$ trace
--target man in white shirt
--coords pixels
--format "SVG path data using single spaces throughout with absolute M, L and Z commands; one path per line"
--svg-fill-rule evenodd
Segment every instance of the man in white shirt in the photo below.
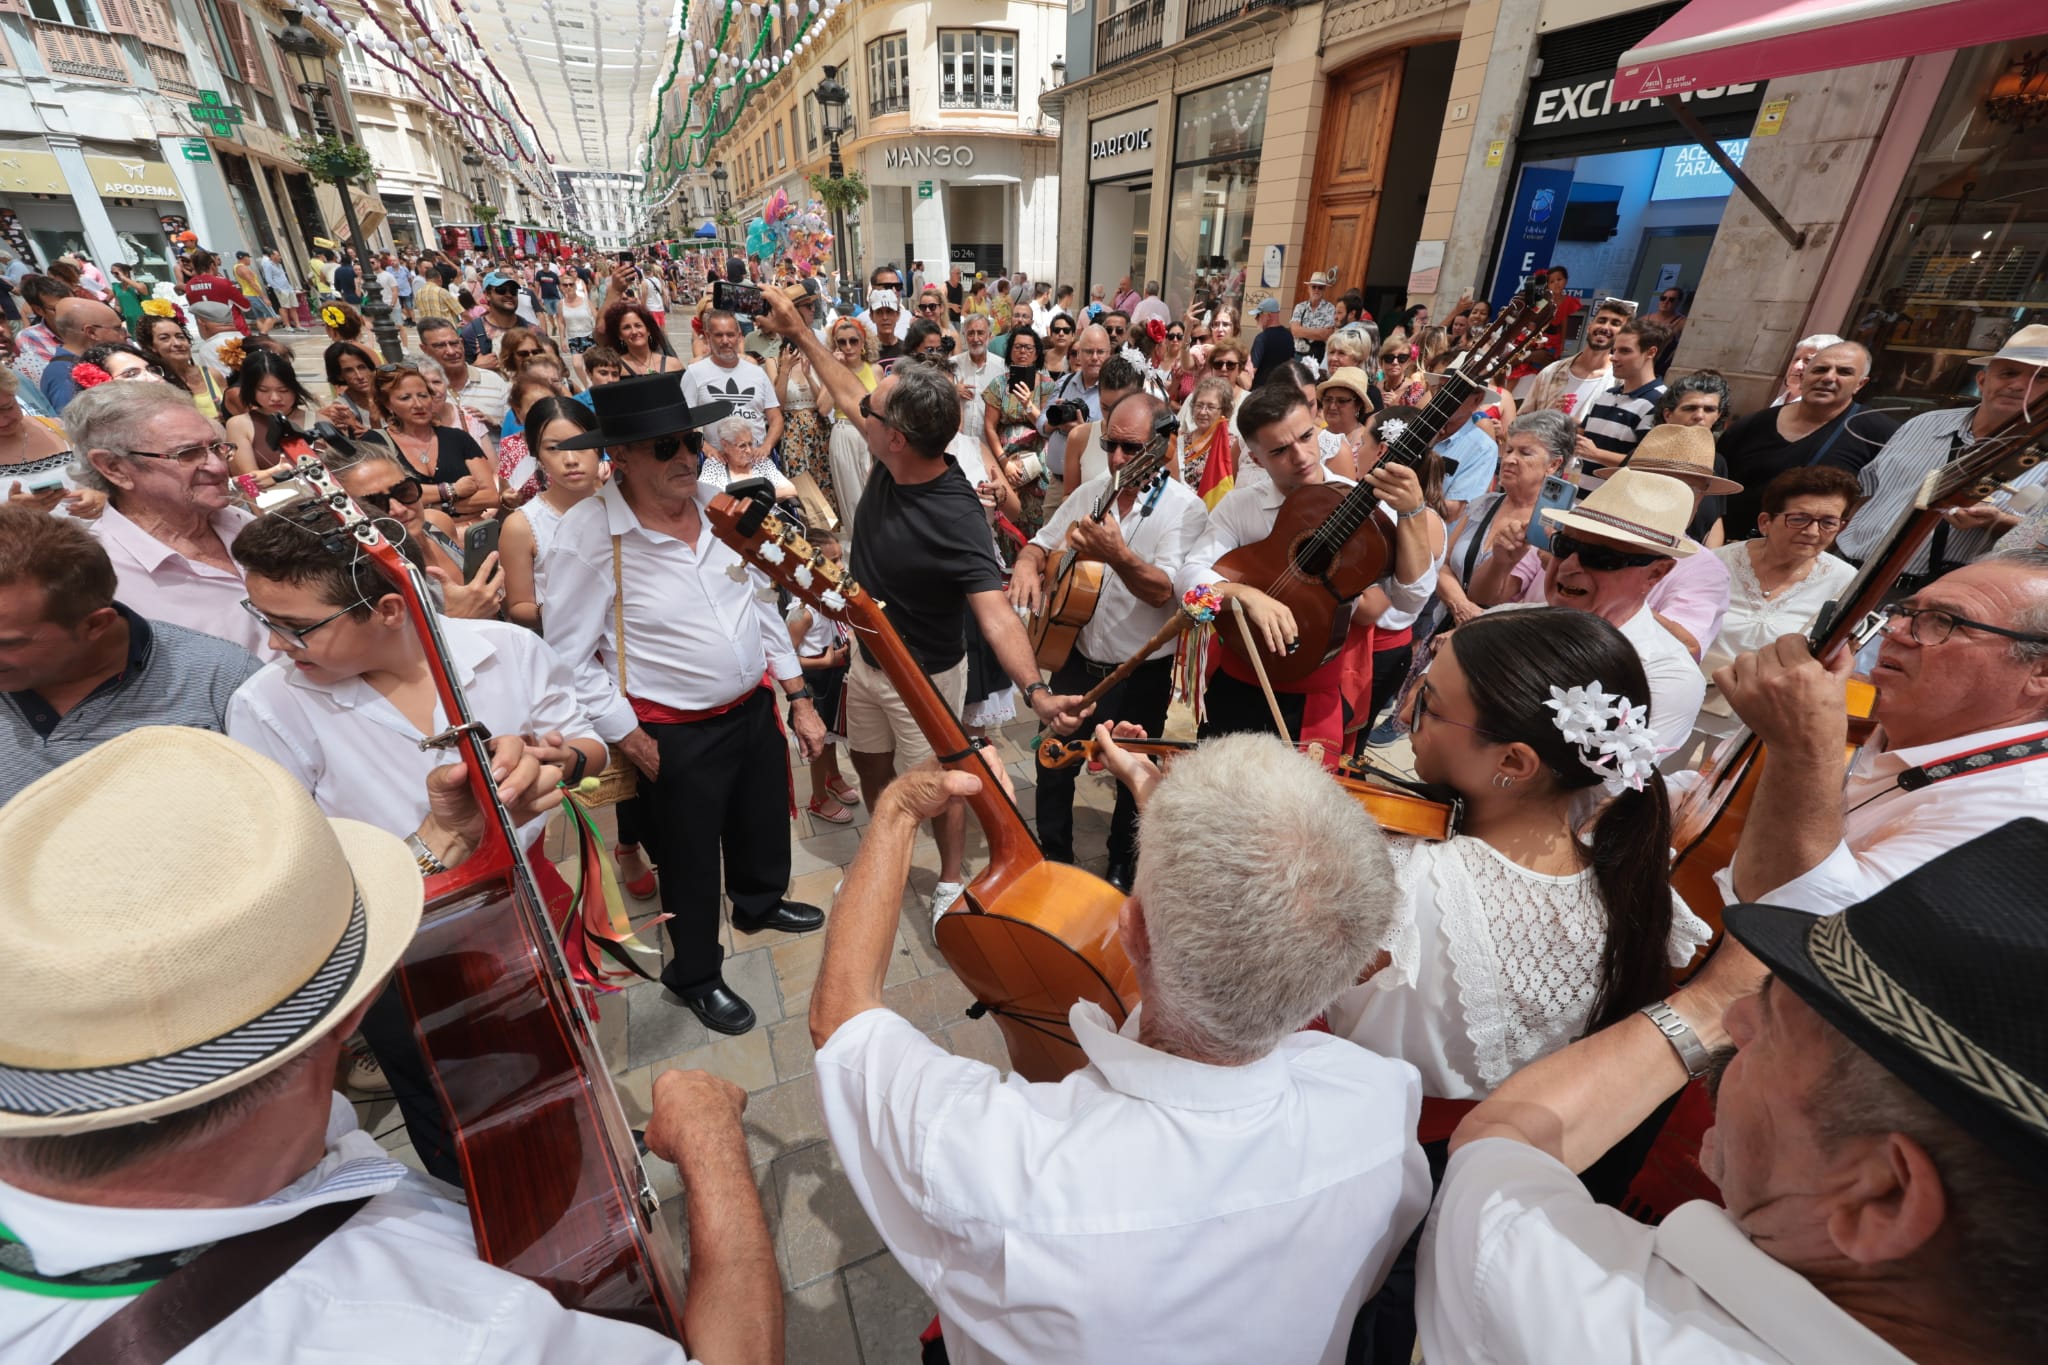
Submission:
M 1788 636 L 1715 672 L 1715 686 L 1769 751 L 1732 865 L 1715 878 L 1727 900 L 1765 900 L 1826 915 L 1869 896 L 1934 856 L 2019 814 L 2048 811 L 2048 551 L 2001 552 L 1943 575 L 1889 609 L 1872 681 L 1877 732 L 1860 748 L 1844 782 L 1841 759 L 1848 737 L 1841 682 L 1855 664 L 1850 649 L 1825 662 L 1815 660 L 1802 636 Z
M 1031 310 L 1033 328 L 1042 338 L 1046 335 L 1053 319 L 1061 314 L 1061 310 L 1053 303 L 1050 283 L 1040 282 L 1033 287 Z
M 646 848 L 659 870 L 673 953 L 661 979 L 711 1030 L 734 1035 L 753 1028 L 755 1013 L 721 978 L 721 877 L 738 932 L 807 932 L 823 923 L 822 910 L 789 900 L 788 744 L 775 719 L 773 691 L 789 698 L 789 718 L 806 762 L 822 753 L 825 731 L 788 633 L 760 574 L 741 571 L 745 562 L 713 534 L 703 511 L 713 492 L 697 480 L 702 443 L 697 429 L 732 414 L 724 406 L 691 407 L 671 377 L 652 373 L 604 385 L 591 392 L 600 427 L 569 444 L 607 451 L 623 475 L 563 517 L 549 551 L 544 619 L 547 639 L 575 671 L 578 699 L 602 737 L 640 770 Z
M 1611 358 L 1611 349 L 1619 328 L 1632 317 L 1633 307 L 1618 299 L 1604 299 L 1587 324 L 1580 349 L 1570 357 L 1552 362 L 1539 372 L 1520 405 L 1523 412 L 1550 409 L 1575 418 L 1582 417 L 1595 399 L 1614 386 Z
M 1650 725 L 1662 754 L 1676 753 L 1688 738 L 1705 695 L 1705 680 L 1689 650 L 1658 621 L 1648 604 L 1653 588 L 1675 569 L 1678 559 L 1698 552 L 1684 532 L 1692 514 L 1693 494 L 1684 482 L 1674 477 L 1624 468 L 1614 472 L 1572 510 L 1545 509 L 1541 515 L 1552 528 L 1552 547 L 1544 574 L 1544 603 L 1589 612 L 1608 620 L 1635 646 L 1650 684 Z M 1537 604 L 1509 602 L 1489 609 L 1497 611 Z
M 738 318 L 729 311 L 714 309 L 703 314 L 704 334 L 710 354 L 691 363 L 683 372 L 681 385 L 684 397 L 693 407 L 725 405 L 754 427 L 758 448 L 772 454 L 785 425 L 772 378 L 764 367 L 742 353 L 742 336 Z
M 882 988 L 919 821 L 978 788 L 978 777 L 924 767 L 901 777 L 882 794 L 836 907 L 809 1013 L 825 1125 L 858 1199 L 900 1264 L 935 1302 L 952 1362 L 1342 1361 L 1355 1310 L 1376 1287 L 1429 1200 L 1427 1169 L 1413 1135 L 1421 1099 L 1414 1068 L 1302 1027 L 1391 942 L 1396 886 L 1382 836 L 1358 806 L 1309 760 L 1271 736 L 1230 736 L 1178 759 L 1170 776 L 1118 749 L 1099 726 L 1105 761 L 1132 785 L 1143 816 L 1137 879 L 1118 926 L 1144 1001 L 1119 1030 L 1099 1006 L 1077 1003 L 1067 1020 L 1089 1063 L 1057 1083 L 1028 1083 L 941 1047 L 883 1005 Z M 1256 827 L 1261 838 L 1232 837 L 1233 820 Z
M 465 345 L 459 330 L 446 319 L 427 317 L 417 323 L 422 348 L 443 367 L 452 394 L 459 405 L 477 413 L 495 440 L 509 403 L 510 384 L 498 371 L 485 368 L 482 363 L 470 364 L 465 357 Z
M 986 421 L 986 401 L 984 394 L 990 384 L 1004 379 L 1008 370 L 1004 358 L 993 354 L 988 349 L 992 332 L 991 322 L 985 314 L 970 315 L 961 325 L 966 347 L 964 354 L 953 357 L 952 365 L 961 387 L 963 410 L 961 430 L 979 445 L 983 444 Z
M 1048 587 L 1056 584 L 1070 551 L 1078 573 L 1083 562 L 1093 562 L 1101 575 L 1094 615 L 1081 627 L 1067 660 L 1051 674 L 1049 685 L 1056 694 L 1085 694 L 1146 645 L 1179 610 L 1175 583 L 1188 552 L 1201 540 L 1208 518 L 1202 499 L 1184 483 L 1169 477 L 1165 450 L 1144 478 L 1126 479 L 1123 472 L 1144 452 L 1167 405 L 1149 394 L 1137 393 L 1118 401 L 1103 422 L 1110 470 L 1070 491 L 1053 517 L 1018 555 L 1009 586 L 1010 601 L 1036 615 L 1045 612 Z M 1124 721 L 1157 735 L 1164 730 L 1172 682 L 1174 643 L 1170 639 L 1099 700 L 1093 718 L 1099 723 Z M 1076 774 L 1072 767 L 1053 768 L 1039 762 L 1036 773 L 1038 836 L 1048 859 L 1073 862 L 1072 809 Z M 1119 790 L 1111 823 L 1105 879 L 1127 892 L 1135 875 L 1137 808 L 1129 790 Z M 1050 576 L 1046 569 L 1055 552 L 1062 557 Z
M 423 884 L 414 855 L 391 834 L 326 816 L 279 766 L 215 734 L 164 726 L 115 738 L 30 788 L 0 812 L 0 847 L 35 850 L 0 892 L 0 928 L 10 946 L 0 973 L 0 1237 L 0 1345 L 10 1360 L 53 1361 L 98 1329 L 137 1333 L 185 1365 L 310 1358 L 427 1364 L 577 1360 L 682 1365 L 681 1345 L 638 1326 L 563 1308 L 546 1288 L 479 1259 L 468 1210 L 448 1190 L 387 1156 L 331 1087 L 343 1044 L 411 942 L 421 917 Z M 779 1359 L 782 1296 L 739 1121 L 743 1093 L 696 1071 L 657 1079 L 647 1146 L 682 1167 L 693 1253 L 681 1314 L 692 1348 L 712 1363 Z M 234 1253 L 209 1247 L 277 1230 L 325 1208 L 337 1225 L 303 1252 L 234 1248 L 276 1277 L 258 1287 L 229 1276 L 212 1299 L 230 1312 L 217 1326 L 155 1306 L 181 1283 L 184 1265 Z M 459 865 L 485 828 L 460 766 L 431 775 L 431 815 L 414 834 L 439 857 Z M 493 742 L 500 794 L 518 818 L 531 818 L 559 800 L 557 770 L 508 737 Z M 79 895 L 78 870 L 86 869 L 102 894 Z M 204 793 L 203 800 L 165 800 L 168 791 Z M 80 955 L 78 934 L 100 949 Z
M 2031 1288 L 2048 1274 L 2039 1228 L 2048 1208 L 2040 1171 L 2048 1152 L 2039 1100 L 2048 1081 L 2048 1030 L 2035 1000 L 2048 949 L 2033 892 L 2048 875 L 2048 825 L 2024 818 L 1953 851 L 1839 915 L 1820 919 L 1772 904 L 1729 908 L 1731 940 L 1675 995 L 1515 1073 L 1461 1123 L 1420 1251 L 1417 1305 L 1423 1359 L 1434 1361 L 1821 1365 L 1961 1361 L 2016 1365 L 2048 1356 L 2048 1318 Z M 1715 1121 L 1699 1154 L 1726 1207 L 1695 1200 L 1651 1226 L 1593 1202 L 1575 1176 L 1685 1084 L 1713 1068 Z M 1717 1067 L 1707 1050 L 1733 1044 L 1733 1058 Z

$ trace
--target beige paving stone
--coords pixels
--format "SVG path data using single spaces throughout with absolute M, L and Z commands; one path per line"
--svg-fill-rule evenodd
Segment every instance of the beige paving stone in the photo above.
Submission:
M 705 1046 L 658 1061 L 651 1066 L 654 1073 L 670 1069 L 688 1070 L 701 1069 L 728 1080 L 751 1093 L 766 1089 L 776 1083 L 767 1030 L 758 1026 L 747 1034 L 721 1038 Z
M 723 965 L 723 977 L 727 985 L 745 999 L 755 1012 L 758 1028 L 778 1021 L 784 1016 L 770 948 L 759 947 L 728 957 Z
M 785 1082 L 812 1075 L 814 1054 L 807 1018 L 797 1017 L 770 1026 L 769 1032 L 771 1051 L 778 1081 Z
M 743 1119 L 751 1163 L 770 1162 L 826 1139 L 826 1132 L 816 1079 L 809 1075 L 777 1084 L 750 1097 Z
M 837 1274 L 785 1294 L 784 1359 L 792 1365 L 861 1365 L 862 1358 L 843 1284 Z
M 920 1336 L 935 1315 L 936 1307 L 893 1257 L 886 1252 L 845 1268 L 842 1277 L 864 1365 L 919 1365 L 921 1358 Z
M 882 1250 L 882 1242 L 863 1212 L 829 1143 L 816 1143 L 773 1162 L 780 1219 L 778 1242 L 783 1249 L 786 1274 L 792 1287 L 804 1285 L 847 1264 Z

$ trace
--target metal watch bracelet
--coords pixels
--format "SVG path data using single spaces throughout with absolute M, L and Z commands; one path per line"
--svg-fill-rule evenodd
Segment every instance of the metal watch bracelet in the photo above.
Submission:
M 1655 1025 L 1676 1052 L 1689 1078 L 1696 1078 L 1705 1073 L 1710 1064 L 1710 1055 L 1693 1028 L 1671 1009 L 1667 1001 L 1659 1000 L 1643 1007 L 1638 1011 Z

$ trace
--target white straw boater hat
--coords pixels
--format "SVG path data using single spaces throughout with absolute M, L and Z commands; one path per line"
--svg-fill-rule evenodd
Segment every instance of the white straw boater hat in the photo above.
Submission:
M 424 892 L 417 864 L 402 842 L 369 824 L 323 817 L 306 791 L 277 764 L 215 733 L 179 727 L 148 727 L 115 738 L 40 779 L 0 809 L 0 943 L 0 1137 L 61 1135 L 124 1125 L 176 1113 L 222 1096 L 281 1066 L 310 1047 L 379 989 L 418 928 Z
M 1973 366 L 1985 365 L 1994 360 L 2007 360 L 2036 367 L 2048 367 L 2048 324 L 2031 324 L 2015 331 L 1997 352 L 1972 358 L 1966 363 Z
M 1693 514 L 1693 495 L 1689 486 L 1675 477 L 1625 468 L 1617 469 L 1572 509 L 1543 509 L 1542 516 L 1552 528 L 1595 536 L 1642 551 L 1677 558 L 1691 555 L 1696 548 L 1685 534 Z

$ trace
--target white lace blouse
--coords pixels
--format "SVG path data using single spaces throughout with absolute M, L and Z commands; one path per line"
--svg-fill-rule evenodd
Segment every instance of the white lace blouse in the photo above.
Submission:
M 1439 843 L 1396 837 L 1388 842 L 1404 897 L 1388 967 L 1339 996 L 1326 1013 L 1331 1030 L 1379 1054 L 1408 1061 L 1420 1071 L 1424 1096 L 1449 1099 L 1482 1099 L 1516 1070 L 1583 1035 L 1596 992 L 1605 942 L 1606 912 L 1591 870 L 1558 877 L 1522 868 L 1477 838 L 1461 836 Z M 1674 967 L 1686 964 L 1712 933 L 1674 894 L 1668 957 Z

